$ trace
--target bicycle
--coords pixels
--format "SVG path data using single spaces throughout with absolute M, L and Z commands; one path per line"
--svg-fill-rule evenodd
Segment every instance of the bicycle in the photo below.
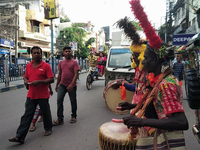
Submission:
M 97 67 L 90 67 L 89 70 L 86 80 L 86 86 L 88 90 L 90 90 L 92 86 L 92 84 L 94 80 L 94 77 L 95 75 L 97 80 L 98 79 L 99 73 L 99 71 Z

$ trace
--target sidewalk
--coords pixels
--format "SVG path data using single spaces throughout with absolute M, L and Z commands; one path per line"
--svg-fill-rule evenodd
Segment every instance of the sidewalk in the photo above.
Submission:
M 19 88 L 24 88 L 24 81 L 22 80 L 19 80 L 15 81 L 9 82 L 9 86 L 7 87 L 5 87 L 5 83 L 0 83 L 0 93 L 6 92 L 12 90 L 21 89 Z M 82 70 L 80 73 L 80 74 L 87 73 L 87 71 L 86 70 Z M 55 76 L 57 79 L 57 74 Z

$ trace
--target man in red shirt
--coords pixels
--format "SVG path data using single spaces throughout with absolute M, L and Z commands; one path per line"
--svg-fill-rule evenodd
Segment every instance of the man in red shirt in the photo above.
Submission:
M 63 106 L 64 108 L 63 103 L 65 95 L 68 91 L 69 98 L 70 98 L 72 114 L 71 115 L 71 119 L 70 123 L 74 123 L 76 122 L 77 112 L 76 114 L 77 108 L 77 101 L 76 97 L 77 85 L 77 78 L 78 72 L 80 69 L 80 68 L 77 61 L 71 58 L 71 47 L 66 46 L 66 47 L 63 48 L 63 54 L 65 57 L 65 59 L 59 62 L 59 67 L 58 65 L 59 72 L 56 85 L 55 90 L 57 93 L 57 115 L 58 119 L 54 121 L 53 122 L 53 126 L 61 125 L 64 124 L 63 119 L 64 118 L 63 111 L 64 111 Z
M 49 64 L 48 64 L 41 60 L 42 54 L 42 49 L 37 46 L 33 46 L 31 50 L 32 58 L 32 62 L 28 64 L 27 63 L 26 70 L 24 77 L 24 83 L 26 87 L 28 87 L 29 90 L 27 94 L 27 98 L 25 106 L 25 112 L 23 116 L 21 117 L 21 121 L 19 127 L 18 126 L 16 137 L 12 137 L 8 140 L 11 142 L 18 142 L 22 144 L 23 144 L 33 118 L 34 114 L 37 104 L 39 104 L 41 110 L 43 115 L 43 122 L 45 131 L 44 134 L 46 136 L 51 135 L 52 131 L 52 120 L 49 102 L 49 98 L 50 96 L 48 88 L 50 84 L 54 82 L 54 75 Z

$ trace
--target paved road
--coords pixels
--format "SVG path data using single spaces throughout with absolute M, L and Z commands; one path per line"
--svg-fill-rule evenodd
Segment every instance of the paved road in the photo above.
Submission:
M 27 89 L 23 88 L 6 92 L 0 93 L 0 112 L 1 116 L 0 141 L 0 150 L 100 150 L 98 142 L 98 130 L 101 125 L 109 121 L 113 118 L 121 118 L 127 115 L 118 115 L 113 113 L 107 108 L 103 99 L 102 94 L 104 87 L 104 80 L 95 81 L 93 85 L 91 90 L 88 91 L 85 86 L 86 73 L 80 76 L 80 81 L 78 81 L 78 116 L 77 121 L 74 125 L 69 123 L 70 119 L 70 105 L 68 95 L 66 95 L 65 102 L 65 111 L 64 109 L 65 121 L 64 119 L 65 124 L 61 126 L 53 127 L 53 134 L 47 137 L 43 136 L 43 132 L 44 132 L 42 123 L 37 123 L 35 132 L 28 133 L 25 143 L 22 145 L 8 142 L 8 138 L 15 135 L 16 130 L 19 124 L 20 118 L 24 111 L 24 106 Z M 199 150 L 200 145 L 198 145 L 197 141 L 193 135 L 192 136 L 191 127 L 195 122 L 193 110 L 189 109 L 186 100 L 183 100 L 183 105 L 187 116 L 190 123 L 190 129 L 185 132 L 185 136 L 186 140 L 187 150 Z M 56 119 L 56 92 L 50 99 L 50 102 L 52 114 L 53 119 Z M 54 88 L 55 86 L 55 82 L 52 86 Z

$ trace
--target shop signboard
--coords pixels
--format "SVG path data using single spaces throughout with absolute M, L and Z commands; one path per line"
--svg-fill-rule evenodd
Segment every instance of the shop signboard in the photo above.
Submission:
M 186 45 L 189 40 L 190 42 L 191 38 L 196 34 L 175 34 L 177 35 L 173 35 L 173 45 Z
M 4 54 L 5 56 L 5 54 L 10 55 L 10 51 L 7 49 L 2 49 L 4 48 L 0 49 L 0 54 Z
M 14 42 L 12 41 L 6 40 L 1 38 L 0 41 L 0 45 L 2 46 L 9 47 L 13 48 L 14 46 Z

